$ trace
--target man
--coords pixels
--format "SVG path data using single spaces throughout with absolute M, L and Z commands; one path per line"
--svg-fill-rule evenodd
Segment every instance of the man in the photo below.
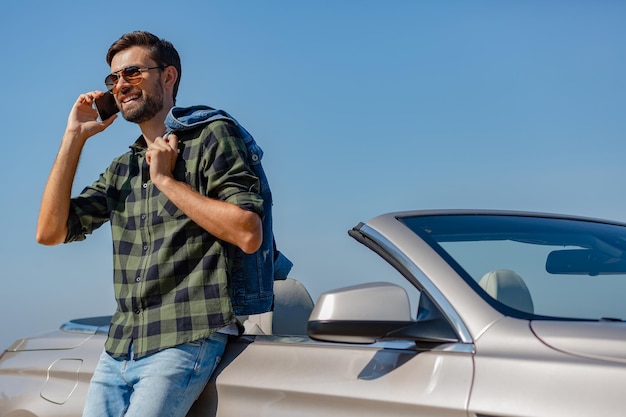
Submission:
M 72 108 L 59 150 L 43 194 L 37 229 L 37 242 L 48 245 L 80 240 L 107 221 L 111 222 L 114 252 L 114 287 L 117 304 L 105 348 L 91 382 L 83 416 L 184 416 L 203 389 L 223 353 L 228 334 L 236 333 L 237 327 L 228 287 L 228 275 L 233 253 L 253 254 L 263 243 L 263 200 L 259 193 L 259 180 L 249 163 L 247 147 L 239 125 L 226 117 L 166 135 L 166 119 L 175 102 L 181 73 L 180 57 L 170 43 L 146 32 L 134 32 L 122 36 L 106 53 L 111 72 L 105 81 L 110 92 L 93 91 L 80 95 Z M 96 182 L 71 199 L 71 188 L 81 152 L 87 140 L 112 124 L 117 116 L 99 122 L 93 101 L 109 93 L 113 95 L 124 118 L 139 125 L 142 134 L 128 152 L 115 159 Z

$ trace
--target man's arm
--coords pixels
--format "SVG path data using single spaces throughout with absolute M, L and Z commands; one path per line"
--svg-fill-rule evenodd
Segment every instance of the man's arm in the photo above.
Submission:
M 64 242 L 67 234 L 67 223 L 69 211 L 72 185 L 82 150 L 88 138 L 104 130 L 115 120 L 116 115 L 103 122 L 97 122 L 97 111 L 92 108 L 93 101 L 104 93 L 96 91 L 80 95 L 72 109 L 68 118 L 68 123 L 56 158 L 44 190 L 39 215 L 36 233 L 37 242 L 46 245 L 55 245 Z
M 208 232 L 220 239 L 236 245 L 246 253 L 253 253 L 260 247 L 263 237 L 261 219 L 258 214 L 241 208 L 234 204 L 204 196 L 192 189 L 186 184 L 175 179 L 172 174 L 178 155 L 178 138 L 174 135 L 169 135 L 167 139 L 157 138 L 150 146 L 147 155 L 147 161 L 150 165 L 150 176 L 155 186 L 173 203 L 191 219 Z

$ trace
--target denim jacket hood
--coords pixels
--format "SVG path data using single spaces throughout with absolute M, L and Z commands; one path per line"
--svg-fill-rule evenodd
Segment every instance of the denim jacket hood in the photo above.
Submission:
M 272 309 L 273 299 L 273 280 L 278 279 L 286 279 L 293 265 L 290 260 L 277 250 L 272 229 L 272 196 L 268 181 L 261 163 L 263 152 L 250 133 L 229 114 L 225 111 L 202 105 L 187 107 L 173 107 L 169 112 L 166 118 L 165 123 L 168 133 L 192 129 L 218 120 L 229 121 L 237 126 L 249 152 L 249 162 L 260 183 L 260 193 L 264 201 L 263 205 L 265 214 L 262 222 L 263 232 L 263 241 L 260 248 L 253 254 L 246 254 L 237 247 L 233 247 L 231 274 L 229 282 L 231 293 L 231 300 L 236 315 L 246 315 L 263 313 Z

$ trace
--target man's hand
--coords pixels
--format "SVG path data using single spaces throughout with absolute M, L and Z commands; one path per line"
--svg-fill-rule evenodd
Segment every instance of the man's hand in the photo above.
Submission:
M 104 130 L 113 123 L 117 116 L 117 114 L 104 121 L 98 122 L 98 111 L 93 107 L 95 99 L 105 94 L 101 91 L 97 90 L 80 95 L 71 110 L 68 120 L 66 132 L 85 141 L 90 137 Z
M 150 177 L 154 184 L 158 187 L 161 180 L 168 178 L 173 178 L 173 172 L 178 156 L 178 139 L 176 135 L 170 134 L 166 138 L 158 137 L 148 146 L 148 150 L 146 153 L 146 160 L 150 167 Z

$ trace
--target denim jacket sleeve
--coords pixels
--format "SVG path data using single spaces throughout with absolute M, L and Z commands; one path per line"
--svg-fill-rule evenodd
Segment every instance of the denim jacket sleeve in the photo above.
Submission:
M 263 313 L 272 309 L 273 301 L 273 279 L 285 279 L 293 265 L 284 255 L 277 250 L 272 230 L 272 196 L 268 181 L 261 163 L 262 151 L 253 139 L 248 144 L 250 163 L 255 174 L 260 180 L 260 193 L 263 200 L 264 217 L 263 222 L 263 241 L 259 250 L 253 254 L 246 254 L 234 247 L 233 261 L 230 280 L 231 300 L 236 315 L 246 315 Z

